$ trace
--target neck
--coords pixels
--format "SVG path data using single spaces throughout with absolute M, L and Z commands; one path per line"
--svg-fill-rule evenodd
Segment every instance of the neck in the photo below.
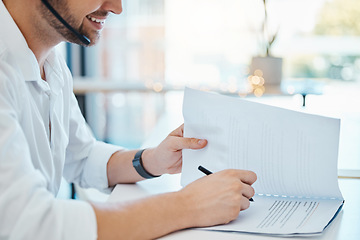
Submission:
M 3 0 L 3 2 L 12 17 L 23 35 L 29 47 L 34 54 L 38 62 L 41 75 L 44 80 L 45 76 L 43 68 L 44 63 L 51 49 L 57 45 L 61 40 L 54 40 L 54 38 L 51 39 L 48 33 L 53 30 L 50 27 L 41 17 L 39 13 L 38 6 L 42 2 L 38 1 L 34 4 L 34 0 Z

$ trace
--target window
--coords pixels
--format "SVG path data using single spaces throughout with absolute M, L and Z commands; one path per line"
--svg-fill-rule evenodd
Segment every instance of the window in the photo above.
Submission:
M 97 60 L 93 67 L 97 69 L 95 77 L 99 81 L 116 83 L 128 90 L 106 94 L 96 94 L 92 106 L 99 106 L 101 114 L 95 114 L 98 121 L 97 127 L 102 126 L 99 136 L 118 144 L 132 143 L 128 147 L 137 147 L 147 138 L 165 110 L 174 110 L 174 103 L 178 107 L 177 111 L 181 111 L 181 93 L 175 90 L 188 86 L 196 88 L 208 89 L 254 98 L 250 91 L 248 78 L 250 61 L 253 56 L 264 54 L 263 30 L 264 8 L 262 0 L 132 0 L 123 2 L 124 12 L 119 16 L 112 16 L 107 22 L 100 42 L 96 49 Z M 342 118 L 342 132 L 339 157 L 339 167 L 343 169 L 360 169 L 360 99 L 359 95 L 360 83 L 360 2 L 356 0 L 267 0 L 267 14 L 268 34 L 276 37 L 271 49 L 274 56 L 283 57 L 283 77 L 282 88 L 284 96 L 268 96 L 266 88 L 263 96 L 255 100 L 281 105 L 291 105 L 300 110 L 304 110 L 294 93 L 308 93 L 306 111 L 338 117 Z

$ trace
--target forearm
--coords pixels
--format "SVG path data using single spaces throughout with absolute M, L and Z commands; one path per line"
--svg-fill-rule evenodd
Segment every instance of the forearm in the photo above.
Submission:
M 119 183 L 131 183 L 139 181 L 144 179 L 136 172 L 132 165 L 132 160 L 136 152 L 136 150 L 131 150 L 129 151 L 119 151 L 114 153 L 109 160 L 107 166 L 107 172 L 109 184 L 110 187 L 114 186 Z
M 177 230 L 192 227 L 203 227 L 227 223 L 237 218 L 240 211 L 247 209 L 250 205 L 249 200 L 254 194 L 254 189 L 250 186 L 256 181 L 256 174 L 252 172 L 248 171 L 229 169 L 201 178 L 191 183 L 179 191 L 154 196 L 144 199 L 126 203 L 111 203 L 93 204 L 97 221 L 99 239 L 153 239 Z
M 109 240 L 114 239 L 153 239 L 167 234 L 174 231 L 185 228 L 190 227 L 194 225 L 194 216 L 191 215 L 194 213 L 187 208 L 183 198 L 179 192 L 171 193 L 163 194 L 129 203 L 92 204 L 96 214 L 98 229 L 98 240 L 105 239 Z

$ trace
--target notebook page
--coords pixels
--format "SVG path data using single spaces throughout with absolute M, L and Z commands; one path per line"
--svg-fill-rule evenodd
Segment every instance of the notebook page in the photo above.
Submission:
M 343 200 L 332 199 L 309 199 L 301 198 L 301 199 L 286 197 L 288 198 L 278 197 L 262 197 L 256 196 L 251 204 L 250 208 L 240 213 L 237 219 L 228 224 L 205 228 L 209 230 L 226 231 L 233 231 L 255 233 L 287 235 L 298 234 L 314 234 L 321 233 L 331 220 L 340 210 L 343 204 Z

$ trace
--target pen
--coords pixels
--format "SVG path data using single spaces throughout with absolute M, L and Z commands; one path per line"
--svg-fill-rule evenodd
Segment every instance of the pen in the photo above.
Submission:
M 199 170 L 205 174 L 208 175 L 212 174 L 212 172 L 200 165 L 198 168 L 198 170 Z M 254 201 L 253 198 L 250 198 L 249 201 L 253 202 Z

